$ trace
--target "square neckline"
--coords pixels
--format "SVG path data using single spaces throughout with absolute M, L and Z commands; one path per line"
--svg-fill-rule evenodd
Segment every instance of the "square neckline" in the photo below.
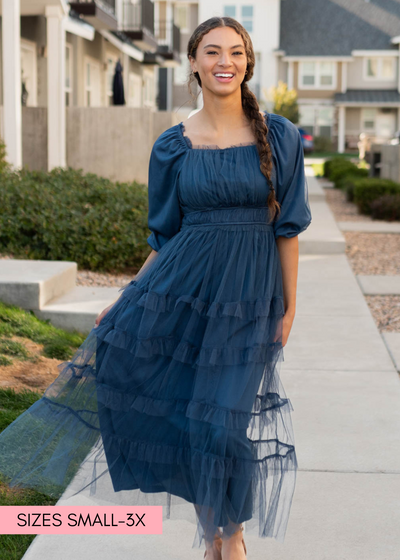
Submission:
M 245 148 L 250 147 L 257 146 L 257 142 L 248 142 L 236 144 L 223 148 L 218 147 L 217 145 L 197 144 L 193 144 L 189 137 L 184 135 L 185 130 L 185 126 L 182 120 L 178 126 L 179 131 L 183 142 L 187 149 L 191 151 L 225 151 L 237 148 Z M 264 118 L 269 124 L 269 117 L 270 113 L 263 111 Z M 194 148 L 194 146 L 202 146 L 198 147 Z

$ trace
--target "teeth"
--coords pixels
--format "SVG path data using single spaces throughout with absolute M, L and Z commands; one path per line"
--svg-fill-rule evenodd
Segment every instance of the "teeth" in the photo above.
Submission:
M 234 75 L 232 74 L 228 74 L 219 73 L 215 74 L 215 76 L 227 77 L 231 77 Z

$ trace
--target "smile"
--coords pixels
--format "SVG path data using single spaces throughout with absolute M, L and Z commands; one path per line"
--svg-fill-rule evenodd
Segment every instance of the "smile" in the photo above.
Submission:
M 218 81 L 223 82 L 229 82 L 233 80 L 235 74 L 231 73 L 217 72 L 219 73 L 214 74 L 215 77 Z

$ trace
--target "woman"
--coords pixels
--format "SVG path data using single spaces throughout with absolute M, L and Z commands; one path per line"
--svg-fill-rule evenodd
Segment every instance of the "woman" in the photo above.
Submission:
M 299 233 L 311 223 L 301 139 L 297 128 L 284 117 L 260 112 L 257 101 L 246 84 L 253 74 L 255 58 L 249 34 L 235 19 L 214 17 L 199 25 L 188 42 L 188 55 L 193 75 L 202 89 L 205 106 L 197 114 L 162 133 L 153 146 L 149 169 L 149 242 L 152 252 L 133 281 L 124 287 L 120 298 L 97 318 L 96 325 L 71 361 L 60 365 L 60 375 L 39 400 L 0 435 L 0 471 L 14 478 L 10 482 L 57 492 L 74 477 L 69 490 L 82 485 L 103 497 L 122 504 L 124 490 L 128 504 L 167 505 L 167 518 L 171 512 L 188 519 L 183 503 L 192 508 L 198 531 L 193 547 L 205 538 L 207 560 L 244 560 L 246 551 L 242 534 L 244 522 L 261 536 L 284 540 L 295 483 L 297 465 L 290 416 L 291 405 L 285 394 L 277 372 L 295 315 Z M 92 473 L 76 472 L 92 447 L 97 452 Z M 112 489 L 105 482 L 100 493 L 98 483 L 111 479 Z

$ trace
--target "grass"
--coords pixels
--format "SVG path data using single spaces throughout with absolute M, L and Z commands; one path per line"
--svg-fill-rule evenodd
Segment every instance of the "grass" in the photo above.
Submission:
M 32 311 L 26 311 L 16 306 L 10 305 L 0 302 L 0 365 L 7 365 L 15 359 L 22 360 L 35 359 L 26 349 L 23 344 L 11 340 L 12 335 L 22 337 L 43 345 L 43 356 L 50 358 L 55 358 L 61 360 L 66 360 L 72 357 L 73 353 L 83 342 L 85 337 L 82 333 L 76 332 L 68 332 L 53 326 L 48 321 L 44 321 L 37 318 Z
M 39 392 L 28 390 L 17 392 L 10 388 L 0 389 L 0 432 L 4 429 L 11 423 L 21 414 L 42 396 Z M 10 488 L 0 476 L 0 506 L 19 505 L 55 505 L 56 500 L 34 490 L 28 489 Z M 0 535 L 0 560 L 20 560 L 35 537 L 36 535 L 30 535 Z
M 84 335 L 78 332 L 69 332 L 56 328 L 47 321 L 40 320 L 32 312 L 0 302 L 0 366 L 11 365 L 18 361 L 30 360 L 34 362 L 38 357 L 29 352 L 21 342 L 12 340 L 11 337 L 17 336 L 43 345 L 42 354 L 47 357 L 59 359 L 63 361 L 69 359 L 85 339 Z M 41 398 L 42 393 L 26 389 L 21 391 L 16 391 L 11 388 L 0 388 L 0 432 L 4 429 L 35 402 Z M 58 500 L 32 489 L 9 487 L 4 479 L 0 478 L 0 506 L 17 505 L 55 505 Z M 23 556 L 36 535 L 0 535 L 0 560 L 20 560 Z

